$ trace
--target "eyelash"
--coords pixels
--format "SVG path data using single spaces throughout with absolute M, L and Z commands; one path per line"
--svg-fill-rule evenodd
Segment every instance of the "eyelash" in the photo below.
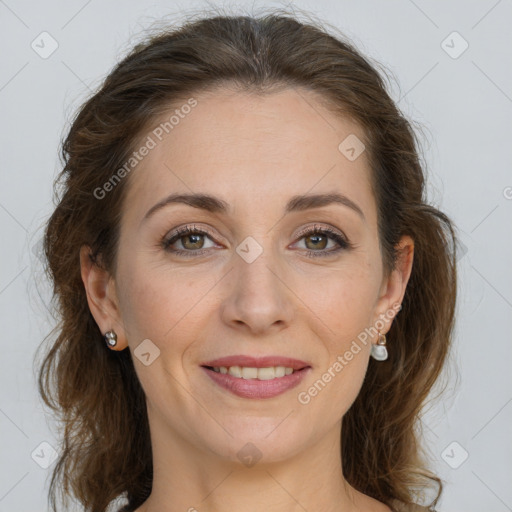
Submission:
M 355 246 L 343 236 L 330 228 L 318 228 L 316 225 L 312 228 L 306 228 L 299 233 L 298 241 L 307 236 L 320 235 L 324 235 L 338 243 L 339 247 L 328 251 L 322 250 L 315 251 L 311 250 L 306 250 L 306 256 L 311 258 L 331 256 L 338 253 L 343 250 L 351 249 Z M 212 239 L 212 235 L 207 231 L 195 226 L 185 226 L 177 230 L 168 237 L 164 237 L 161 243 L 161 247 L 165 250 L 178 256 L 190 257 L 199 256 L 209 251 L 210 248 L 191 251 L 186 251 L 178 249 L 171 249 L 170 246 L 175 242 L 186 235 L 193 234 L 205 235 Z

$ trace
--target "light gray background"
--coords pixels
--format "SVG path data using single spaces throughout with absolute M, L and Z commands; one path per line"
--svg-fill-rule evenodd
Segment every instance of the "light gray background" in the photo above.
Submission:
M 450 215 L 458 227 L 465 254 L 459 259 L 460 291 L 454 352 L 444 380 L 449 390 L 423 416 L 425 443 L 431 455 L 433 469 L 447 482 L 439 510 L 443 512 L 504 512 L 512 510 L 512 443 L 510 433 L 512 410 L 511 358 L 512 263 L 512 182 L 510 141 L 512 122 L 512 6 L 510 1 L 439 2 L 418 0 L 376 1 L 325 1 L 293 3 L 318 15 L 343 31 L 366 54 L 385 65 L 399 81 L 392 92 L 405 114 L 424 125 L 424 154 L 427 165 L 431 201 Z M 0 70 L 1 148 L 0 225 L 1 229 L 0 304 L 2 330 L 0 369 L 0 512 L 46 510 L 46 493 L 51 468 L 43 469 L 51 450 L 42 441 L 57 446 L 50 415 L 43 411 L 36 389 L 32 364 L 35 350 L 49 330 L 52 320 L 44 308 L 50 294 L 42 278 L 38 253 L 42 224 L 52 208 L 52 181 L 60 167 L 57 154 L 58 145 L 76 108 L 99 83 L 145 27 L 165 16 L 178 20 L 189 4 L 197 8 L 205 4 L 168 1 L 32 1 L 0 0 L 1 65 Z M 31 43 L 42 45 L 40 33 L 47 31 L 59 44 L 57 50 L 45 60 L 32 49 Z M 252 2 L 210 5 L 253 7 Z M 283 3 L 259 2 L 254 9 Z M 470 47 L 459 56 L 466 40 Z

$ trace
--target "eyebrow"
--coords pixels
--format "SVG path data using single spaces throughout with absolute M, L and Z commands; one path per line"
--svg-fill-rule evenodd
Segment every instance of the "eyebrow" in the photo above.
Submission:
M 183 204 L 213 213 L 228 214 L 231 210 L 230 205 L 225 201 L 217 197 L 208 194 L 194 193 L 186 194 L 172 194 L 166 197 L 157 203 L 148 210 L 141 222 L 145 221 L 156 212 L 169 205 L 174 204 Z M 345 195 L 337 193 L 331 193 L 327 194 L 314 194 L 298 195 L 291 197 L 285 207 L 284 214 L 288 213 L 326 206 L 332 204 L 338 204 L 346 206 L 354 211 L 366 222 L 364 214 L 361 208 L 354 202 Z

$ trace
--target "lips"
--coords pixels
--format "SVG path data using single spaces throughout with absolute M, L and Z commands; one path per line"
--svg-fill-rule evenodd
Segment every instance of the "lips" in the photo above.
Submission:
M 267 356 L 258 358 L 250 356 L 237 355 L 220 358 L 208 361 L 200 366 L 208 377 L 220 387 L 239 397 L 253 399 L 263 399 L 276 397 L 297 386 L 311 370 L 311 366 L 306 362 L 292 358 L 280 356 Z M 271 368 L 271 372 L 276 371 L 275 377 L 266 375 L 264 379 L 259 375 L 262 368 Z M 248 377 L 239 373 L 248 371 L 253 375 L 256 369 L 260 369 L 257 376 Z M 237 375 L 229 374 L 234 370 Z M 278 369 L 280 369 L 280 376 L 277 375 Z
M 220 358 L 202 363 L 201 366 L 213 368 L 214 367 L 229 367 L 234 366 L 258 368 L 274 367 L 281 366 L 291 368 L 295 370 L 300 370 L 311 366 L 308 363 L 300 360 L 288 357 L 276 356 L 255 357 L 242 355 L 234 355 Z

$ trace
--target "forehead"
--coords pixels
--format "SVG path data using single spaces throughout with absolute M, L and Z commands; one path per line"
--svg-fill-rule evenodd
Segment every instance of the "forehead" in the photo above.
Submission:
M 283 199 L 296 194 L 340 192 L 348 195 L 366 211 L 373 209 L 368 161 L 364 151 L 355 161 L 346 157 L 344 140 L 364 140 L 364 132 L 355 122 L 335 114 L 324 105 L 316 93 L 303 89 L 291 88 L 276 92 L 260 95 L 221 89 L 192 96 L 196 104 L 191 108 L 183 106 L 194 104 L 186 99 L 175 104 L 152 124 L 141 136 L 140 145 L 150 140 L 151 148 L 138 164 L 129 177 L 127 202 L 131 207 L 127 215 L 140 218 L 156 201 L 173 192 L 188 192 L 207 193 L 221 197 L 230 203 L 249 204 L 252 200 L 283 208 Z

